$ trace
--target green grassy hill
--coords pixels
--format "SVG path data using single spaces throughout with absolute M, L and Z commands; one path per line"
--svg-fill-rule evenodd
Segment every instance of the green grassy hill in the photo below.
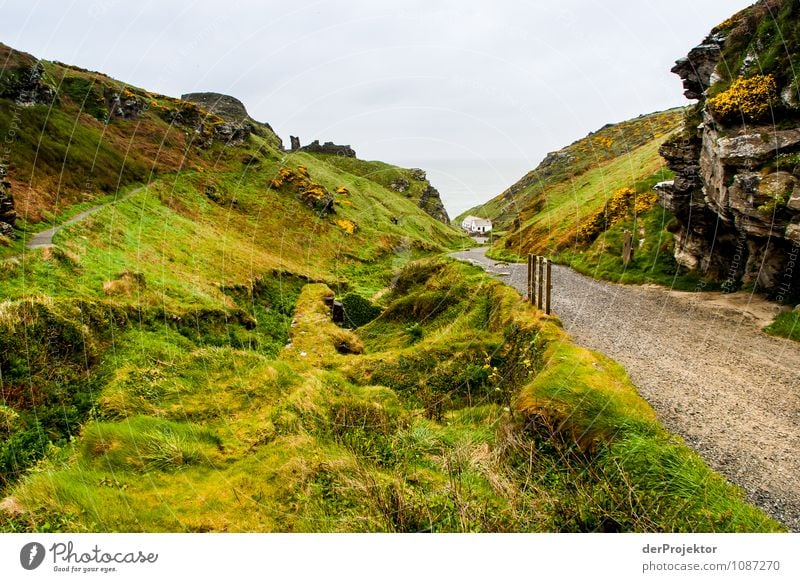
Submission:
M 709 470 L 682 442 L 665 431 L 617 364 L 573 345 L 554 319 L 532 309 L 510 288 L 441 255 L 466 243 L 464 235 L 429 214 L 430 186 L 417 172 L 373 162 L 283 151 L 268 127 L 230 127 L 193 105 L 149 94 L 154 106 L 137 106 L 144 93 L 103 76 L 52 63 L 40 63 L 6 48 L 0 103 L 7 129 L 19 136 L 6 164 L 20 216 L 21 237 L 5 241 L 0 267 L 0 531 L 776 531 L 782 527 L 743 500 L 743 493 Z M 59 232 L 49 248 L 25 249 L 24 241 L 53 217 L 63 218 L 102 200 L 118 200 Z M 333 324 L 327 300 L 339 295 L 355 330 Z M 57 75 L 73 75 L 91 88 L 75 98 L 64 96 Z M 121 105 L 108 87 L 120 89 Z

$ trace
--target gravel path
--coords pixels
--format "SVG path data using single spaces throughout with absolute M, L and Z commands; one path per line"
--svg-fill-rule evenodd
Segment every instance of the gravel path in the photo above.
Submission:
M 775 305 L 746 294 L 678 293 L 654 286 L 625 286 L 598 281 L 581 275 L 566 267 L 553 265 L 553 310 L 578 344 L 603 353 L 623 364 L 640 393 L 649 401 L 668 430 L 682 436 L 710 466 L 744 489 L 751 501 L 796 532 L 800 530 L 800 344 L 766 335 L 759 330 L 779 308 Z M 456 253 L 452 256 L 476 264 L 525 293 L 525 265 L 499 263 L 485 257 L 483 248 Z
M 53 236 L 65 227 L 81 221 L 103 208 L 125 200 L 147 187 L 143 186 L 131 191 L 122 197 L 112 201 L 101 204 L 84 211 L 76 215 L 62 224 L 43 231 L 36 234 L 28 241 L 27 245 L 28 249 L 54 247 Z

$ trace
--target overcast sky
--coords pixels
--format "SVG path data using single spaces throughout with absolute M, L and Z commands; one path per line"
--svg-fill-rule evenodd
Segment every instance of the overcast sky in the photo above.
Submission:
M 426 168 L 452 216 L 497 194 L 537 164 L 548 151 L 558 149 L 602 125 L 685 103 L 679 79 L 668 72 L 674 61 L 703 39 L 713 26 L 752 2 L 745 0 L 526 0 L 414 0 L 386 2 L 359 0 L 284 1 L 228 0 L 222 1 L 122 0 L 0 0 L 0 41 L 45 59 L 58 60 L 100 71 L 137 86 L 173 96 L 192 91 L 217 91 L 241 98 L 254 118 L 270 123 L 288 146 L 289 135 L 299 135 L 304 144 L 314 139 L 351 144 L 360 157 Z

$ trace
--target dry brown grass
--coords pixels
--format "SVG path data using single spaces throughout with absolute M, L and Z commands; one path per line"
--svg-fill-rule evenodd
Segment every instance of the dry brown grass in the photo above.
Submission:
M 113 296 L 124 296 L 129 297 L 135 292 L 142 292 L 146 287 L 144 276 L 140 273 L 137 273 L 126 270 L 116 279 L 104 282 L 103 285 L 103 291 L 106 295 Z

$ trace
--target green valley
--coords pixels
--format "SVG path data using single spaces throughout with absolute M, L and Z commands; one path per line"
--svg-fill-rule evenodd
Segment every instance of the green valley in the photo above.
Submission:
M 784 531 L 785 527 L 746 501 L 741 490 L 710 469 L 685 443 L 664 428 L 619 364 L 574 344 L 557 319 L 532 308 L 513 289 L 446 255 L 473 243 L 449 223 L 438 193 L 421 170 L 317 152 L 285 150 L 269 125 L 139 89 L 96 73 L 31 57 L 2 45 L 5 67 L 0 78 L 0 134 L 15 136 L 4 160 L 3 196 L 15 202 L 0 240 L 0 488 L 0 529 L 7 532 L 543 532 Z M 602 130 L 574 147 L 595 153 L 596 159 L 551 164 L 552 173 L 529 174 L 520 224 L 499 198 L 487 210 L 507 232 L 494 252 L 499 256 L 532 252 L 531 237 L 591 270 L 601 264 L 618 228 L 646 228 L 645 245 L 663 277 L 675 275 L 662 264 L 669 216 L 649 202 L 639 216 L 640 198 L 667 175 L 657 158 L 658 143 L 680 123 L 682 111 L 671 111 Z M 608 206 L 604 193 L 628 187 L 631 213 L 601 229 L 578 257 L 575 226 Z M 103 202 L 108 205 L 57 232 L 50 247 L 26 248 L 33 235 Z M 333 321 L 331 306 L 339 298 L 346 314 L 342 326 Z M 542 179 L 553 187 L 543 195 Z

